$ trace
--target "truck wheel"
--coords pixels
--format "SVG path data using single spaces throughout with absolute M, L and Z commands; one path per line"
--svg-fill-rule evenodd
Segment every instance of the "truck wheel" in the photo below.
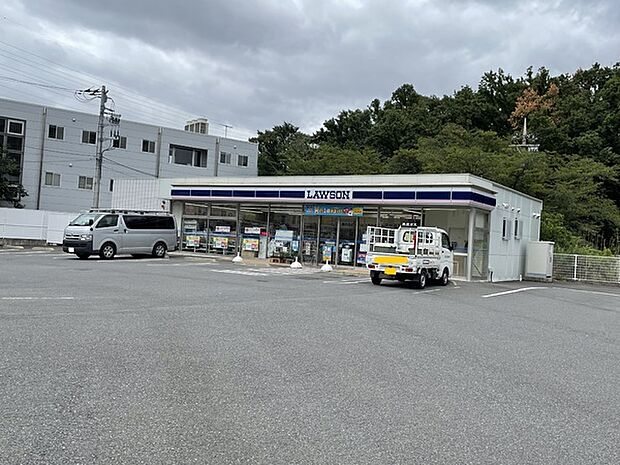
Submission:
M 380 284 L 382 280 L 379 273 L 377 272 L 371 272 L 371 281 L 373 285 L 380 285 Z
M 113 243 L 109 242 L 107 242 L 101 246 L 99 253 L 100 257 L 107 260 L 111 259 L 115 256 L 116 252 L 116 249 Z
M 440 285 L 445 286 L 448 284 L 449 280 L 449 272 L 447 268 L 445 268 L 439 281 Z
M 425 270 L 422 270 L 420 273 L 417 283 L 417 287 L 420 289 L 424 289 L 426 287 L 427 281 L 427 275 Z

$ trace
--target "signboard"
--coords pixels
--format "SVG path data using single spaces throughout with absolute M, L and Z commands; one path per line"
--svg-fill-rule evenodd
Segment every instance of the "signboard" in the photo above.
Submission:
M 305 199 L 333 200 L 351 200 L 353 197 L 353 190 L 329 189 L 305 189 Z
M 244 229 L 244 233 L 247 234 L 255 234 L 257 235 L 261 234 L 262 227 L 245 227 Z
M 277 241 L 293 241 L 294 231 L 290 230 L 276 230 L 274 239 Z
M 215 226 L 215 232 L 226 233 L 230 233 L 231 229 L 231 227 L 229 226 Z
M 304 215 L 309 216 L 332 216 L 359 217 L 363 216 L 363 208 L 361 207 L 330 205 L 304 205 Z

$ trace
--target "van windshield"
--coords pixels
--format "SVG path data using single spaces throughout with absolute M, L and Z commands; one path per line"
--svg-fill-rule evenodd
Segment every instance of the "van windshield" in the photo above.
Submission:
M 69 226 L 87 226 L 91 225 L 102 215 L 98 213 L 86 213 L 80 215 L 69 223 Z

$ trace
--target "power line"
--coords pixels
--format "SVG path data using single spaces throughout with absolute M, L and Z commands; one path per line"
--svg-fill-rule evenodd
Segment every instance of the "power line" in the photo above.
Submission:
M 40 83 L 22 80 L 14 78 L 7 76 L 0 75 L 0 79 L 24 84 L 31 85 L 43 88 L 52 89 L 63 90 L 73 92 L 76 90 L 68 88 Z

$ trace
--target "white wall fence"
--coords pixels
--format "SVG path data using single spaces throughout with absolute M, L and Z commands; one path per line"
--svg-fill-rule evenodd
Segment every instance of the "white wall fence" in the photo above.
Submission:
M 37 210 L 18 209 L 10 208 L 0 208 L 0 242 L 4 239 L 32 240 L 43 241 L 52 244 L 62 244 L 63 236 L 64 229 L 70 221 L 76 217 L 78 213 L 57 212 Z
M 553 279 L 620 284 L 620 257 L 589 256 L 585 255 L 561 254 L 554 254 L 553 275 Z

